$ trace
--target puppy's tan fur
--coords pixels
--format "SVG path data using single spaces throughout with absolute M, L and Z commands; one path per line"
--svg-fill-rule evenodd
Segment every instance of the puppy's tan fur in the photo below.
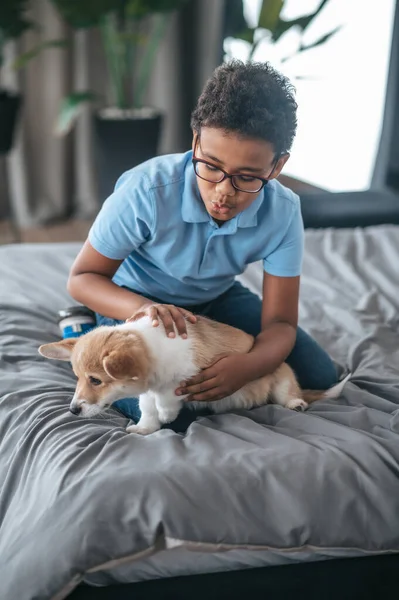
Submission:
M 136 321 L 113 327 L 99 327 L 79 338 L 66 340 L 41 346 L 38 351 L 48 358 L 70 360 L 78 380 L 71 408 L 72 412 L 81 411 L 82 416 L 92 416 L 119 399 L 139 395 L 142 417 L 138 425 L 128 427 L 129 432 L 149 433 L 158 429 L 164 423 L 175 419 L 182 405 L 183 398 L 175 396 L 174 391 L 181 381 L 192 376 L 215 362 L 218 357 L 227 353 L 248 353 L 253 346 L 254 338 L 238 329 L 201 317 L 193 324 L 187 322 L 188 339 L 184 340 L 178 336 L 171 339 L 166 336 L 162 325 L 154 329 L 146 316 Z M 222 400 L 206 403 L 190 402 L 191 406 L 206 405 L 216 412 L 222 412 L 236 408 L 250 408 L 266 404 L 269 400 L 291 409 L 305 410 L 310 402 L 326 397 L 336 397 L 342 389 L 344 381 L 328 391 L 304 391 L 300 389 L 292 369 L 284 362 L 273 374 L 262 377 L 244 386 L 241 390 Z

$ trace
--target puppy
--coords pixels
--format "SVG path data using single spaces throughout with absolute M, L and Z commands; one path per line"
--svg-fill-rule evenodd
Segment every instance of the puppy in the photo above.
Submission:
M 48 358 L 70 361 L 78 381 L 70 407 L 72 413 L 86 417 L 94 416 L 117 400 L 128 397 L 138 397 L 141 416 L 139 423 L 127 427 L 127 432 L 146 435 L 159 430 L 161 425 L 175 420 L 184 402 L 184 396 L 176 396 L 175 391 L 181 381 L 188 379 L 213 363 L 221 355 L 227 353 L 248 353 L 253 346 L 254 338 L 238 329 L 199 316 L 195 325 L 187 321 L 188 339 L 167 337 L 162 324 L 155 328 L 146 315 L 138 320 L 115 326 L 101 326 L 82 336 L 40 346 L 39 353 Z M 193 407 L 206 406 L 214 412 L 219 413 L 241 408 L 248 409 L 266 404 L 271 401 L 292 410 L 305 410 L 310 402 L 324 398 L 337 398 L 348 378 L 327 391 L 304 391 L 300 389 L 292 369 L 284 362 L 273 374 L 265 376 L 245 385 L 242 389 L 221 400 L 210 402 L 191 402 L 186 405 Z

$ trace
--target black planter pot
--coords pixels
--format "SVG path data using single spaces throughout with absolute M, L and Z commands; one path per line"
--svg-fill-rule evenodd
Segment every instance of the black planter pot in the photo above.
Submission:
M 95 148 L 98 184 L 100 199 L 101 203 L 113 192 L 117 179 L 126 171 L 156 155 L 160 136 L 162 120 L 162 115 L 152 109 L 128 110 L 123 112 L 117 109 L 107 109 L 95 114 Z
M 19 108 L 21 103 L 21 96 L 16 94 L 12 94 L 6 91 L 0 89 L 0 154 L 6 154 L 11 150 L 12 146 Z

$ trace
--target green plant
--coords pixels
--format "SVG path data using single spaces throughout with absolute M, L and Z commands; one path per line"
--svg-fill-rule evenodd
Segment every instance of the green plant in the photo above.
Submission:
M 27 19 L 26 14 L 31 0 L 3 0 L 0 4 L 0 70 L 4 64 L 4 52 L 5 46 L 9 41 L 17 39 L 30 29 L 39 29 L 38 25 Z M 32 59 L 38 55 L 42 50 L 52 47 L 61 47 L 66 45 L 66 40 L 46 40 L 19 57 L 15 61 L 13 65 L 16 68 L 22 68 Z
M 51 0 L 68 24 L 75 29 L 80 29 L 98 27 L 100 32 L 110 78 L 112 102 L 120 110 L 142 107 L 158 49 L 168 24 L 171 11 L 180 8 L 186 0 Z M 64 134 L 70 130 L 84 103 L 94 100 L 97 96 L 90 91 L 72 93 L 63 101 L 57 126 L 58 134 Z
M 24 17 L 29 0 L 7 0 L 0 3 L 0 69 L 3 65 L 4 61 L 4 52 L 5 44 L 12 39 L 17 39 L 21 35 L 33 25 Z
M 322 45 L 328 41 L 341 27 L 336 28 L 309 44 L 304 43 L 303 39 L 308 27 L 312 24 L 329 0 L 322 0 L 318 8 L 310 14 L 291 20 L 286 20 L 281 17 L 286 0 L 263 0 L 261 6 L 257 23 L 255 27 L 249 27 L 244 15 L 244 11 L 243 0 L 230 0 L 229 9 L 226 25 L 226 37 L 230 37 L 242 40 L 248 43 L 248 59 L 253 60 L 256 51 L 261 43 L 266 40 L 272 43 L 277 43 L 284 34 L 293 28 L 300 32 L 301 36 L 296 53 L 281 57 L 281 62 L 285 62 L 297 54 Z

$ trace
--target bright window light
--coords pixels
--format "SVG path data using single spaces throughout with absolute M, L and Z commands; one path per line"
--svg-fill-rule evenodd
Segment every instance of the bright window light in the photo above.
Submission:
M 310 43 L 341 24 L 341 29 L 323 45 L 299 54 L 282 63 L 281 58 L 295 52 L 299 38 L 298 32 L 290 31 L 273 46 L 268 41 L 260 44 L 254 56 L 254 60 L 264 61 L 268 60 L 291 79 L 297 90 L 298 112 L 298 131 L 291 157 L 284 170 L 286 174 L 332 191 L 356 190 L 367 189 L 370 184 L 382 125 L 395 5 L 395 0 L 381 0 L 377 3 L 363 0 L 330 0 L 307 32 L 305 42 Z M 292 19 L 313 11 L 320 5 L 320 0 L 290 0 L 285 4 L 283 18 Z M 225 40 L 225 48 L 229 55 L 246 60 L 248 56 L 248 45 L 242 41 Z M 261 0 L 244 0 L 246 18 L 254 25 L 260 9 Z

